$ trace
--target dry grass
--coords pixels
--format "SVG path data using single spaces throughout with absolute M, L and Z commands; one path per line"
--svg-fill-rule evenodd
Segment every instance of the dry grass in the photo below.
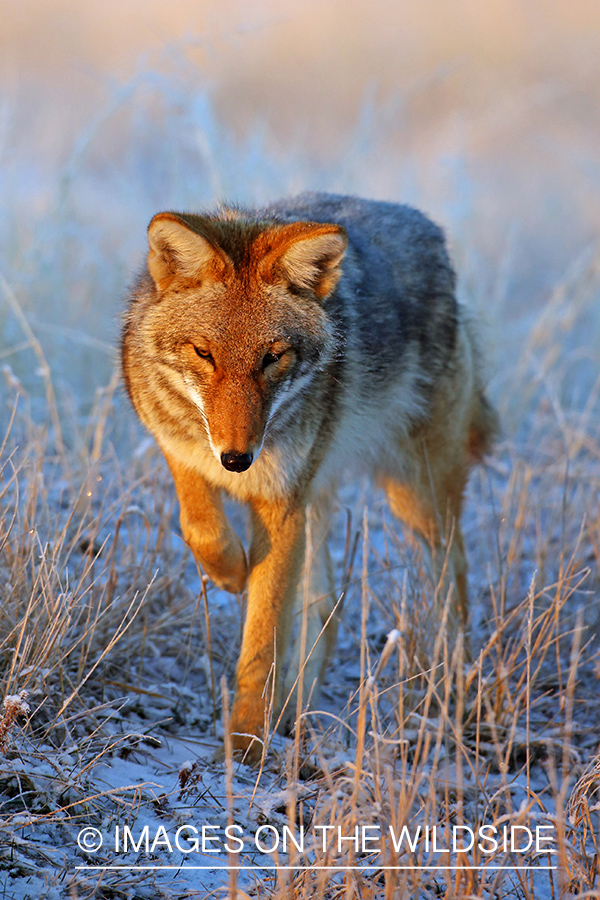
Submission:
M 565 317 L 585 319 L 598 290 L 596 262 L 589 261 L 555 292 L 553 313 L 539 320 L 514 376 L 528 386 L 521 431 L 504 439 L 490 465 L 472 479 L 465 528 L 471 564 L 474 660 L 468 663 L 460 642 L 450 644 L 443 623 L 444 611 L 431 615 L 431 593 L 412 548 L 405 544 L 376 494 L 366 494 L 368 509 L 352 493 L 348 531 L 346 555 L 338 574 L 346 606 L 338 657 L 326 684 L 321 712 L 303 714 L 293 742 L 275 740 L 258 774 L 234 764 L 197 763 L 167 798 L 158 799 L 151 783 L 107 788 L 98 774 L 101 761 L 143 757 L 167 735 L 210 736 L 225 709 L 239 635 L 237 605 L 213 607 L 182 543 L 173 536 L 174 494 L 156 450 L 138 435 L 124 440 L 116 431 L 125 409 L 113 378 L 81 424 L 58 408 L 46 366 L 47 420 L 35 425 L 26 390 L 5 370 L 11 414 L 2 448 L 0 494 L 1 696 L 12 696 L 1 723 L 4 857 L 14 879 L 28 879 L 42 868 L 56 889 L 78 896 L 184 896 L 168 882 L 143 873 L 74 873 L 85 858 L 74 845 L 78 824 L 135 823 L 147 807 L 161 803 L 163 821 L 174 827 L 185 808 L 201 808 L 209 772 L 224 821 L 297 829 L 300 822 L 313 837 L 326 824 L 352 836 L 357 825 L 378 825 L 385 836 L 381 853 L 311 843 L 304 859 L 292 849 L 287 871 L 257 874 L 253 886 L 241 872 L 228 874 L 230 896 L 315 898 L 538 897 L 600 896 L 598 877 L 598 659 L 593 634 L 598 621 L 600 452 L 596 382 L 579 410 L 563 401 L 564 378 L 573 363 L 556 336 Z M 458 869 L 431 869 L 442 860 L 424 841 L 395 853 L 389 834 L 434 825 L 446 836 L 453 826 L 553 825 L 558 855 L 483 853 L 476 847 L 458 855 Z M 557 864 L 556 871 L 500 870 L 489 866 Z M 15 701 L 26 690 L 30 712 Z M 357 533 L 360 561 L 350 552 Z
M 524 56 L 488 22 L 473 65 L 456 57 L 456 74 L 401 53 L 387 17 L 374 18 L 368 3 L 360 13 L 385 39 L 390 95 L 381 108 L 368 96 L 359 109 L 355 51 L 339 39 L 346 63 L 336 70 L 331 36 L 340 23 L 337 4 L 330 5 L 321 43 L 295 41 L 324 71 L 311 82 L 285 41 L 301 20 L 289 19 L 275 54 L 270 34 L 260 35 L 253 74 L 246 53 L 254 37 L 214 55 L 217 77 L 235 59 L 236 80 L 216 91 L 215 111 L 195 42 L 163 47 L 153 70 L 141 63 L 128 83 L 98 87 L 89 119 L 74 139 L 68 111 L 78 91 L 54 99 L 46 120 L 25 89 L 2 151 L 3 244 L 0 313 L 0 893 L 3 898 L 112 898 L 253 897 L 303 900 L 599 897 L 600 726 L 598 645 L 600 568 L 600 260 L 596 243 L 578 250 L 598 229 L 594 61 L 573 37 L 565 54 L 558 38 L 537 58 L 533 52 L 544 29 L 530 27 Z M 226 716 L 242 622 L 241 602 L 221 595 L 202 579 L 178 534 L 175 494 L 160 453 L 138 429 L 113 370 L 118 297 L 143 251 L 143 225 L 158 208 L 200 207 L 221 195 L 250 204 L 305 187 L 409 200 L 448 225 L 462 293 L 488 320 L 495 367 L 489 393 L 501 412 L 505 434 L 488 466 L 472 475 L 464 524 L 472 603 L 472 660 L 446 636 L 442 596 L 436 612 L 418 554 L 400 533 L 377 493 L 362 484 L 346 490 L 334 528 L 338 584 L 345 608 L 338 649 L 317 713 L 303 713 L 293 741 L 274 738 L 258 772 L 213 756 Z M 89 864 L 116 862 L 108 847 L 92 858 L 76 846 L 79 827 L 163 825 L 170 830 L 191 821 L 241 825 L 250 838 L 263 825 L 307 829 L 309 848 L 269 859 L 249 850 L 231 863 L 290 862 L 291 870 L 218 873 L 93 871 Z M 545 855 L 462 852 L 457 870 L 425 868 L 441 861 L 424 840 L 396 853 L 388 831 L 438 826 L 441 835 L 460 825 L 552 825 L 557 838 L 556 871 L 500 870 L 489 866 L 549 861 Z M 322 826 L 338 826 L 346 837 L 365 824 L 379 825 L 387 840 L 381 854 L 314 842 Z M 419 11 L 423 40 L 398 27 L 414 55 L 443 62 L 453 54 L 432 44 L 431 15 Z M 486 70 L 491 47 L 521 58 L 523 70 L 498 62 L 498 81 Z M 126 865 L 172 862 L 169 853 L 138 851 L 121 856 Z M 461 15 L 439 30 L 439 38 L 473 42 Z M 308 123 L 337 107 L 321 136 L 310 126 L 302 137 L 296 89 Z M 219 104 L 248 119 L 247 139 L 228 126 Z M 270 110 L 272 128 L 255 128 L 251 102 Z M 518 37 L 522 11 L 513 4 L 504 25 Z M 348 17 L 347 30 L 366 47 L 362 19 Z M 322 90 L 331 72 L 341 85 L 338 94 Z M 270 71 L 284 60 L 292 73 L 287 80 Z M 563 30 L 562 14 L 552 17 L 552 34 Z M 286 115 L 293 119 L 293 140 L 286 144 Z

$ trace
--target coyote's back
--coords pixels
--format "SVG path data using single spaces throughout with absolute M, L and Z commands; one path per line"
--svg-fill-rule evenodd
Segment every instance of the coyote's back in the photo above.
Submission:
M 299 661 L 297 647 L 285 684 L 293 685 L 300 665 L 308 691 L 321 680 L 336 630 L 334 579 L 325 541 L 334 481 L 357 468 L 367 470 L 385 487 L 393 511 L 426 543 L 437 578 L 447 556 L 455 619 L 464 629 L 467 621 L 466 570 L 459 520 L 468 470 L 491 447 L 497 420 L 483 393 L 473 326 L 455 299 L 455 280 L 441 231 L 418 211 L 404 206 L 329 195 L 306 194 L 256 212 L 225 208 L 208 215 L 160 213 L 150 222 L 148 264 L 133 290 L 123 334 L 123 370 L 133 405 L 164 451 L 178 491 L 183 535 L 208 576 L 227 590 L 242 591 L 248 579 L 248 609 L 239 663 L 232 724 L 236 746 L 245 747 L 265 734 L 264 686 L 274 660 L 280 677 L 304 558 L 307 515 L 311 520 L 310 607 L 308 649 L 320 638 L 308 660 Z M 248 558 L 223 513 L 221 489 L 250 505 L 253 532 Z M 288 698 L 278 676 L 278 706 Z

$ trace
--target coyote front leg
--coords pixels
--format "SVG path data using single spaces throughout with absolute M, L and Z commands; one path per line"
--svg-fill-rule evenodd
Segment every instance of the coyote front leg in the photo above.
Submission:
M 180 520 L 183 536 L 198 561 L 208 576 L 220 587 L 233 593 L 239 593 L 244 590 L 247 578 L 247 562 L 242 543 L 231 527 L 226 517 L 219 491 L 210 485 L 195 471 L 183 465 L 169 454 L 165 455 L 174 480 L 180 507 Z
M 312 706 L 317 701 L 328 661 L 335 647 L 339 617 L 334 586 L 333 567 L 328 546 L 328 534 L 332 517 L 331 504 L 328 497 L 324 497 L 307 506 L 307 543 L 304 568 L 298 588 L 294 611 L 297 634 L 283 689 L 282 702 L 286 704 L 279 730 L 286 735 L 296 723 L 298 696 L 302 685 L 302 704 L 308 699 Z M 303 615 L 306 615 L 306 635 L 302 648 Z
M 284 501 L 270 502 L 255 500 L 252 505 L 253 536 L 250 554 L 250 568 L 247 611 L 241 651 L 237 669 L 237 685 L 231 720 L 234 749 L 250 749 L 250 756 L 254 758 L 260 755 L 260 745 L 249 736 L 264 737 L 265 708 L 270 700 L 264 687 L 275 662 L 275 709 L 280 704 L 281 669 L 289 638 L 295 597 L 304 556 L 305 542 L 305 509 Z

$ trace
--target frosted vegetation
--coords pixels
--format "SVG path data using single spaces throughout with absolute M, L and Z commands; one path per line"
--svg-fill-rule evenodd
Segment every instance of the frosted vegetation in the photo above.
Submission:
M 82 823 L 108 831 L 119 823 L 240 821 L 249 834 L 261 824 L 336 823 L 348 830 L 377 814 L 383 824 L 530 821 L 555 825 L 560 850 L 554 872 L 325 871 L 318 869 L 239 875 L 240 897 L 485 897 L 597 896 L 599 662 L 596 635 L 600 618 L 600 288 L 597 88 L 582 62 L 572 83 L 539 68 L 473 109 L 459 101 L 472 81 L 436 65 L 394 93 L 366 89 L 341 128 L 314 136 L 310 126 L 278 132 L 269 116 L 236 126 L 190 50 L 181 45 L 138 63 L 136 75 L 99 87 L 85 124 L 20 102 L 11 90 L 2 109 L 0 163 L 0 684 L 6 703 L 0 724 L 1 882 L 5 897 L 120 896 L 202 896 L 235 878 L 224 873 L 105 873 L 76 871 L 90 860 L 75 843 Z M 482 316 L 490 395 L 503 419 L 504 435 L 489 466 L 473 475 L 466 517 L 475 661 L 468 665 L 430 614 L 431 594 L 414 549 L 405 542 L 378 493 L 363 484 L 346 489 L 335 526 L 337 578 L 347 606 L 338 655 L 325 686 L 321 716 L 311 717 L 291 742 L 276 738 L 261 773 L 212 761 L 222 731 L 223 685 L 232 686 L 242 604 L 203 582 L 178 534 L 175 496 L 161 456 L 135 420 L 118 379 L 116 350 L 124 291 L 145 254 L 145 225 L 158 209 L 201 209 L 222 198 L 253 205 L 309 187 L 418 204 L 446 228 L 464 300 Z M 431 863 L 423 847 L 410 857 L 411 865 Z M 356 864 L 349 849 L 334 864 Z M 128 865 L 149 859 L 143 852 L 126 857 Z M 108 850 L 95 864 L 115 862 Z

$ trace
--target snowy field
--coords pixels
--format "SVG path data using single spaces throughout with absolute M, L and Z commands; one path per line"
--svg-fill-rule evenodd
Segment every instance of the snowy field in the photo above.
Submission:
M 35 0 L 6 14 L 0 45 L 0 703 L 0 898 L 346 898 L 600 898 L 600 655 L 600 119 L 600 14 L 593 2 L 487 3 L 304 2 L 204 3 L 112 2 L 87 8 Z M 205 209 L 221 199 L 255 205 L 308 188 L 413 203 L 444 227 L 458 274 L 460 297 L 481 319 L 490 394 L 504 427 L 494 456 L 471 479 L 463 524 L 469 562 L 473 663 L 448 641 L 418 555 L 392 518 L 381 495 L 367 482 L 344 486 L 331 535 L 337 583 L 345 608 L 338 646 L 317 711 L 306 715 L 292 740 L 275 736 L 259 770 L 223 757 L 223 737 L 243 619 L 243 598 L 228 596 L 203 579 L 180 536 L 175 491 L 161 455 L 130 409 L 118 372 L 118 335 L 126 288 L 144 258 L 146 223 L 160 209 Z M 246 535 L 243 510 L 231 509 L 240 536 Z

